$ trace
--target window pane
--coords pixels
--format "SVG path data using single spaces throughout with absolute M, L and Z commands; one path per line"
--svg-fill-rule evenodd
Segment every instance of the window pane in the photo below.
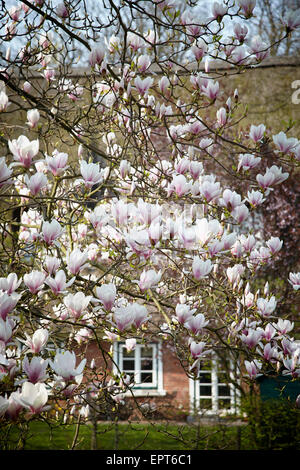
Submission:
M 227 409 L 231 408 L 231 403 L 230 399 L 220 399 L 218 403 L 219 405 L 219 409 Z
M 200 386 L 200 396 L 211 396 L 211 386 L 207 386 L 208 385 L 204 386 Z
M 212 400 L 210 399 L 201 399 L 200 402 L 200 409 L 211 409 L 212 407 Z
M 153 363 L 152 359 L 142 359 L 141 362 L 141 370 L 152 370 L 153 368 Z
M 130 372 L 127 372 L 126 370 L 126 374 L 127 378 L 129 375 L 130 379 L 130 383 L 134 383 L 135 382 L 134 373 Z
M 144 383 L 152 383 L 153 379 L 152 381 L 152 373 L 141 373 L 141 382 Z
M 130 359 L 123 359 L 123 370 L 133 370 L 134 372 L 135 368 L 135 361 Z
M 153 352 L 153 351 L 152 347 L 141 347 L 141 357 L 144 358 L 152 358 Z
M 211 374 L 209 373 L 200 373 L 199 381 L 202 383 L 211 383 Z
M 135 351 L 133 350 L 134 351 L 130 351 L 128 352 L 124 346 L 123 348 L 123 357 L 134 357 L 135 355 Z
M 218 373 L 218 382 L 221 383 L 227 384 L 228 382 L 228 375 L 226 373 L 222 372 L 223 373 Z
M 219 396 L 230 396 L 230 387 L 225 385 L 219 385 L 218 388 L 218 392 Z
M 212 368 L 211 361 L 201 361 L 200 366 L 200 370 L 203 371 L 210 371 Z

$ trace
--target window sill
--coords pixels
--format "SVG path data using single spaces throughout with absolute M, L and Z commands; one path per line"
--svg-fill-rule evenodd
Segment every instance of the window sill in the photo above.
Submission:
M 132 388 L 131 391 L 127 391 L 124 395 L 126 397 L 132 397 L 134 394 L 134 397 L 157 397 L 166 396 L 166 392 L 165 390 L 149 389 L 136 389 Z

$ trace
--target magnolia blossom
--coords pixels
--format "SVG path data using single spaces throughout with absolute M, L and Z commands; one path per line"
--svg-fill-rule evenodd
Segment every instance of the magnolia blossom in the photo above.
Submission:
M 152 269 L 147 271 L 145 270 L 143 271 L 140 277 L 140 281 L 138 282 L 139 288 L 140 288 L 142 292 L 144 292 L 158 284 L 161 278 L 161 271 L 158 272 L 158 273 L 154 270 Z
M 147 308 L 143 305 L 137 303 L 133 303 L 130 307 L 132 309 L 134 316 L 134 318 L 133 323 L 136 328 L 140 328 L 149 318 Z
M 208 180 L 204 180 L 200 185 L 200 192 L 207 202 L 210 202 L 215 199 L 219 197 L 221 193 L 220 183 L 218 182 L 210 181 Z
M 66 3 L 59 3 L 56 8 L 56 10 L 55 10 L 57 15 L 62 18 L 67 18 L 69 16 L 69 12 L 65 4 Z
M 249 136 L 255 143 L 259 142 L 263 138 L 266 128 L 264 124 L 261 124 L 257 126 L 251 124 Z
M 299 347 L 299 345 L 295 343 L 293 339 L 290 339 L 283 337 L 281 339 L 281 344 L 283 353 L 285 356 L 289 356 L 293 354 Z M 272 325 L 272 327 L 274 331 L 274 335 L 272 336 L 275 336 L 276 332 L 276 330 Z
M 49 363 L 54 372 L 66 382 L 73 381 L 76 377 L 81 375 L 86 363 L 86 359 L 83 359 L 76 368 L 76 356 L 74 351 L 70 352 L 71 351 L 64 351 L 62 352 L 57 352 L 53 361 L 50 360 Z
M 48 364 L 48 360 L 45 360 L 41 358 L 34 356 L 29 363 L 28 355 L 26 356 L 23 362 L 23 369 L 26 374 L 28 378 L 29 382 L 35 384 L 39 382 L 44 382 L 48 377 L 47 373 L 46 375 L 46 371 Z
M 80 164 L 80 171 L 84 182 L 86 187 L 89 188 L 100 183 L 103 179 L 103 175 L 101 171 L 98 163 L 88 163 L 84 160 L 82 160 Z
M 45 284 L 47 284 L 55 295 L 58 295 L 62 293 L 66 292 L 67 288 L 71 286 L 74 282 L 75 281 L 75 277 L 73 277 L 68 283 L 66 280 L 66 275 L 64 271 L 60 270 L 56 273 L 55 278 L 48 277 L 45 281 Z
M 145 96 L 147 96 L 148 92 L 150 88 L 153 84 L 153 80 L 151 77 L 147 77 L 144 79 L 142 79 L 138 76 L 137 76 L 134 81 L 134 85 L 138 91 L 140 95 Z
M 48 183 L 48 179 L 47 178 L 43 173 L 39 172 L 37 172 L 29 178 L 28 178 L 27 174 L 25 177 L 25 181 L 28 187 L 28 188 L 33 196 L 37 195 L 43 188 L 45 188 Z
M 277 147 L 280 151 L 280 152 L 287 153 L 291 152 L 299 143 L 299 141 L 295 138 L 287 138 L 286 134 L 285 133 L 281 131 L 276 135 L 273 136 L 273 141 Z
M 220 203 L 224 206 L 230 211 L 234 210 L 236 207 L 240 206 L 242 202 L 241 197 L 238 193 L 229 189 L 225 189 L 223 192 L 222 198 L 220 199 Z
M 5 278 L 0 278 L 0 290 L 7 292 L 5 293 L 9 295 L 10 295 L 15 292 L 15 291 L 20 285 L 22 281 L 22 278 L 18 279 L 17 274 L 15 273 L 11 273 Z
M 113 318 L 116 325 L 119 331 L 123 331 L 131 327 L 133 323 L 134 319 L 134 313 L 130 306 L 126 306 L 128 307 L 117 307 L 113 313 Z
M 8 314 L 9 314 L 13 311 L 17 304 L 21 296 L 20 294 L 13 293 L 9 294 L 6 292 L 0 292 L 0 317 L 4 320 L 6 320 Z
M 121 331 L 123 331 L 129 328 L 134 325 L 137 328 L 139 328 L 149 319 L 148 314 L 146 307 L 142 305 L 137 303 L 132 303 L 134 304 L 129 304 L 125 307 L 119 307 L 115 309 L 113 316 L 118 329 Z
M 206 53 L 208 49 L 208 47 L 206 43 L 202 38 L 197 38 L 191 47 L 191 50 L 195 57 L 197 61 L 201 60 Z
M 290 10 L 287 10 L 286 14 L 281 19 L 282 24 L 285 25 L 286 28 L 288 32 L 295 30 L 295 29 L 299 28 L 300 24 L 300 8 L 298 8 L 298 9 L 294 11 Z
M 140 72 L 143 73 L 150 67 L 151 63 L 151 61 L 150 57 L 146 54 L 139 56 L 137 63 L 137 67 Z
M 209 81 L 206 86 L 203 86 L 202 89 L 203 94 L 213 101 L 216 99 L 219 94 L 220 90 L 219 82 L 217 82 Z
M 92 298 L 92 296 L 87 296 L 82 292 L 78 292 L 75 294 L 69 294 L 65 297 L 64 298 L 64 304 L 73 317 L 76 319 L 80 318 L 82 315 L 86 310 Z
M 13 333 L 13 323 L 10 318 L 6 318 L 6 320 L 3 320 L 3 318 L 0 318 L 0 342 L 2 341 L 5 345 L 9 342 L 12 337 Z
M 248 33 L 248 29 L 246 25 L 243 25 L 237 22 L 235 24 L 234 22 L 233 30 L 236 38 L 242 43 L 247 35 Z
M 182 226 L 182 224 L 181 223 L 178 229 L 178 237 L 180 241 L 183 245 L 187 249 L 193 246 L 195 241 L 196 235 L 195 229 L 192 225 L 192 227 L 188 227 Z
M 274 184 L 275 178 L 274 174 L 268 170 L 267 170 L 265 174 L 264 175 L 260 174 L 259 173 L 256 177 L 256 179 L 260 187 L 264 190 L 268 189 L 270 187 Z
M 208 276 L 208 274 L 212 271 L 213 267 L 211 260 L 201 260 L 199 256 L 195 256 L 193 261 L 192 268 L 193 274 L 195 278 L 195 279 L 199 280 L 203 278 Z
M 246 252 L 251 252 L 254 247 L 256 243 L 256 240 L 254 236 L 252 235 L 248 235 L 246 238 L 246 236 L 242 234 L 240 237 L 240 240 L 243 247 Z
M 300 272 L 296 273 L 294 273 L 290 272 L 288 281 L 293 287 L 293 289 L 297 291 L 299 288 L 300 290 Z
M 55 70 L 48 67 L 46 67 L 43 74 L 44 74 L 45 79 L 49 82 L 49 83 L 55 79 Z
M 238 4 L 242 11 L 246 17 L 247 18 L 251 17 L 254 9 L 256 5 L 256 0 L 238 0 Z
M 241 336 L 241 340 L 245 345 L 251 349 L 255 348 L 260 340 L 261 340 L 262 334 L 262 332 L 258 330 L 255 330 L 249 327 L 245 335 L 244 332 Z
M 159 219 L 159 221 L 155 221 L 150 224 L 148 231 L 149 238 L 152 245 L 156 245 L 161 239 L 163 235 L 163 227 L 162 225 Z
M 223 3 L 214 2 L 212 5 L 212 11 L 213 19 L 217 19 L 219 21 L 221 20 L 223 16 L 227 13 L 228 7 L 222 4 Z
M 268 343 L 264 346 L 263 355 L 264 359 L 271 362 L 276 359 L 278 359 L 278 351 L 276 347 L 272 347 L 270 343 Z
M 209 220 L 205 218 L 201 218 L 203 219 L 197 219 L 196 224 L 196 235 L 197 239 L 202 246 L 203 246 L 207 243 L 216 235 L 220 233 L 221 227 L 221 226 L 218 220 L 216 219 Z
M 169 81 L 168 77 L 164 76 L 159 80 L 158 84 L 158 88 L 160 91 L 164 96 L 168 96 L 169 94 L 170 81 Z
M 256 303 L 258 312 L 264 317 L 269 317 L 274 311 L 276 307 L 277 303 L 275 296 L 272 296 L 269 300 L 267 299 L 262 298 L 258 298 Z
M 90 65 L 94 67 L 96 64 L 101 65 L 104 59 L 105 55 L 105 49 L 103 45 L 101 44 L 96 44 L 92 49 L 89 56 L 89 61 Z
M 18 137 L 19 138 L 8 142 L 9 148 L 14 158 L 18 164 L 26 168 L 28 168 L 31 166 L 33 158 L 36 156 L 39 150 L 39 140 L 30 141 L 26 136 L 22 135 Z
M 203 329 L 208 325 L 209 321 L 205 319 L 205 316 L 201 313 L 198 314 L 189 318 L 187 322 L 185 323 L 185 327 L 187 328 L 195 335 L 202 333 Z
M 262 192 L 254 190 L 250 191 L 248 191 L 246 200 L 247 200 L 252 207 L 256 207 L 262 204 L 265 200 L 265 199 Z
M 32 85 L 29 83 L 31 82 L 25 81 L 23 85 L 23 90 L 27 93 L 29 93 L 31 91 Z
M 273 323 L 273 325 L 277 332 L 281 335 L 285 335 L 294 329 L 294 322 L 290 322 L 289 320 L 285 320 L 281 318 L 279 318 L 277 324 Z
M 226 233 L 222 236 L 222 240 L 221 241 L 223 245 L 223 249 L 224 251 L 228 250 L 232 248 L 236 241 L 236 235 L 235 233 L 231 233 L 227 234 Z
M 16 392 L 12 392 L 9 397 L 7 403 L 8 401 L 8 406 L 5 413 L 6 417 L 7 417 L 12 421 L 17 421 L 18 418 L 20 413 L 23 408 L 24 407 L 20 404 L 19 399 L 21 394 L 22 393 L 18 391 Z M 1 404 L 0 406 L 0 417 L 1 415 Z M 0 399 L 1 401 L 1 396 Z
M 136 52 L 138 49 L 144 46 L 144 40 L 138 35 L 132 32 L 128 32 L 127 36 L 127 40 L 129 45 L 132 50 Z
M 25 274 L 23 278 L 24 282 L 24 283 L 28 288 L 32 294 L 36 294 L 43 288 L 46 276 L 46 274 L 42 272 L 35 270 L 33 271 Z
M 29 352 L 31 352 L 34 354 L 39 354 L 43 349 L 46 345 L 48 340 L 49 334 L 48 330 L 43 328 L 40 328 L 35 331 L 32 337 L 31 337 L 27 335 L 29 334 L 25 333 L 26 337 L 26 341 L 24 341 L 24 344 L 29 348 Z
M 60 259 L 59 259 L 54 256 L 46 256 L 45 261 L 44 269 L 50 276 L 56 273 L 61 263 Z
M 261 368 L 261 363 L 256 360 L 250 361 L 245 360 L 245 365 L 247 372 L 249 376 L 252 380 L 256 379 L 259 374 L 259 372 Z
M 130 173 L 131 165 L 127 160 L 121 160 L 119 167 L 119 169 L 121 177 L 125 179 L 129 174 Z
M 6 162 L 5 157 L 0 157 L 0 188 L 5 185 L 7 184 L 11 184 L 12 183 L 12 179 L 10 178 L 12 173 L 12 169 L 7 166 Z
M 82 252 L 79 248 L 76 248 L 68 255 L 67 266 L 69 270 L 73 275 L 77 275 L 86 265 L 86 261 L 88 260 L 88 254 L 86 251 Z
M 43 238 L 47 245 L 52 245 L 54 241 L 58 239 L 62 234 L 62 229 L 61 225 L 57 222 L 58 221 L 54 219 L 50 222 L 46 221 L 47 222 L 43 222 L 42 228 L 42 232 Z
M 48 168 L 54 176 L 60 176 L 68 167 L 67 163 L 68 161 L 68 154 L 55 150 L 52 156 L 48 156 L 48 154 L 45 158 L 45 161 Z
M 191 185 L 187 181 L 186 177 L 180 174 L 178 175 L 173 176 L 173 179 L 168 188 L 168 191 L 169 195 L 173 192 L 175 192 L 178 197 L 180 197 L 186 194 L 190 191 Z
M 236 220 L 238 224 L 240 224 L 248 218 L 249 214 L 249 210 L 245 204 L 242 204 L 234 208 L 233 212 L 232 210 L 232 215 L 235 220 Z
M 239 171 L 240 169 L 241 168 L 246 171 L 250 169 L 254 168 L 260 164 L 261 158 L 259 157 L 255 157 L 254 155 L 250 154 L 240 154 L 239 157 L 239 161 L 237 170 Z
M 196 309 L 190 309 L 189 305 L 185 304 L 177 304 L 176 307 L 176 318 L 180 324 L 184 324 L 189 320 L 190 320 L 194 313 L 195 313 Z
M 194 341 L 192 341 L 190 345 L 190 349 L 191 355 L 194 359 L 198 359 L 199 357 L 203 356 L 204 351 L 206 344 L 205 342 L 200 342 L 198 343 Z
M 30 410 L 34 414 L 40 413 L 49 408 L 45 406 L 48 400 L 48 393 L 45 384 L 39 383 L 34 384 L 30 382 L 25 382 L 22 386 L 21 394 L 15 398 L 22 406 Z
M 141 219 L 146 225 L 150 225 L 161 213 L 162 209 L 158 204 L 152 204 L 145 202 L 140 198 L 138 201 L 138 205 L 137 206 L 139 215 Z
M 254 36 L 251 41 L 250 50 L 250 52 L 255 54 L 257 60 L 261 61 L 268 57 L 270 53 L 270 45 L 262 41 L 262 39 L 258 36 Z
M 232 59 L 236 65 L 243 65 L 247 64 L 249 54 L 244 47 L 240 46 L 241 47 L 236 47 L 233 52 L 231 57 L 231 61 Z
M 272 254 L 274 254 L 281 250 L 283 243 L 284 242 L 277 237 L 271 237 L 266 243 Z
M 107 284 L 103 284 L 101 287 L 96 287 L 96 294 L 102 303 L 105 309 L 105 310 L 110 311 L 112 308 L 114 304 L 116 297 L 117 292 L 115 284 L 111 283 Z
M 146 230 L 141 230 L 137 231 L 133 230 L 132 229 L 126 238 L 126 242 L 132 251 L 137 254 L 144 257 L 146 259 L 150 256 L 152 251 L 150 250 L 151 242 L 149 236 L 149 232 Z
M 202 173 L 203 171 L 203 167 L 202 162 L 195 161 L 191 161 L 189 165 L 189 171 L 191 175 L 194 180 L 197 180 Z
M 240 278 L 244 272 L 245 271 L 245 267 L 244 266 L 240 264 L 237 264 L 232 267 L 227 268 L 227 271 L 226 271 L 228 279 L 230 283 L 235 284 L 238 282 L 239 282 Z
M 10 103 L 8 97 L 4 91 L 0 91 L 0 112 L 6 111 L 6 110 Z
M 27 112 L 27 123 L 31 128 L 35 128 L 40 118 L 40 114 L 38 110 L 36 109 L 32 109 Z
M 217 119 L 217 123 L 221 126 L 224 126 L 226 124 L 227 120 L 227 112 L 225 108 L 223 107 L 222 107 L 217 111 L 216 115 Z
M 274 337 L 276 334 L 276 330 L 272 324 L 270 323 L 268 323 L 264 330 L 262 332 L 262 338 L 263 338 L 267 341 L 271 341 Z
M 267 172 L 269 172 L 273 174 L 274 178 L 273 184 L 275 185 L 280 184 L 284 181 L 289 177 L 289 173 L 287 172 L 282 173 L 282 168 L 280 168 L 275 165 L 274 165 L 269 168 L 267 168 Z

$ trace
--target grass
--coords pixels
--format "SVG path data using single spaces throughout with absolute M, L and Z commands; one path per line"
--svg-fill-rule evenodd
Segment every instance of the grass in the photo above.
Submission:
M 210 450 L 229 449 L 234 450 L 238 448 L 239 442 L 247 449 L 247 433 L 243 431 L 238 435 L 238 427 L 198 427 L 190 425 L 158 424 L 153 425 L 138 423 L 104 423 L 100 422 L 97 429 L 97 450 L 200 450 L 205 449 Z M 22 448 L 22 442 L 25 442 L 23 450 L 66 450 L 71 448 L 76 430 L 76 424 L 51 427 L 46 422 L 31 422 L 26 430 L 18 430 L 15 426 L 11 426 L 9 430 L 0 430 L 0 449 L 13 450 Z M 89 450 L 91 447 L 92 425 L 80 425 L 75 449 L 80 450 Z

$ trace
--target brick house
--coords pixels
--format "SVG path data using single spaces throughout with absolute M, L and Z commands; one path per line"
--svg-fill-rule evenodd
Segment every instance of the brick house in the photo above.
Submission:
M 103 343 L 102 347 L 106 352 L 110 351 L 112 361 L 107 365 L 99 353 L 99 349 L 96 343 L 90 342 L 85 354 L 88 364 L 93 358 L 95 362 L 95 369 L 101 374 L 106 369 L 110 369 L 112 373 L 124 372 L 134 385 L 122 397 L 126 418 L 139 416 L 135 404 L 146 406 L 153 410 L 153 417 L 180 420 L 199 415 L 209 417 L 239 414 L 240 390 L 235 387 L 233 377 L 230 372 L 224 370 L 216 357 L 201 363 L 198 380 L 194 380 L 187 375 L 182 365 L 170 347 L 162 342 L 154 341 L 146 345 L 137 344 L 134 350 L 128 351 L 124 342 Z M 107 409 L 99 419 L 109 418 L 110 413 Z

